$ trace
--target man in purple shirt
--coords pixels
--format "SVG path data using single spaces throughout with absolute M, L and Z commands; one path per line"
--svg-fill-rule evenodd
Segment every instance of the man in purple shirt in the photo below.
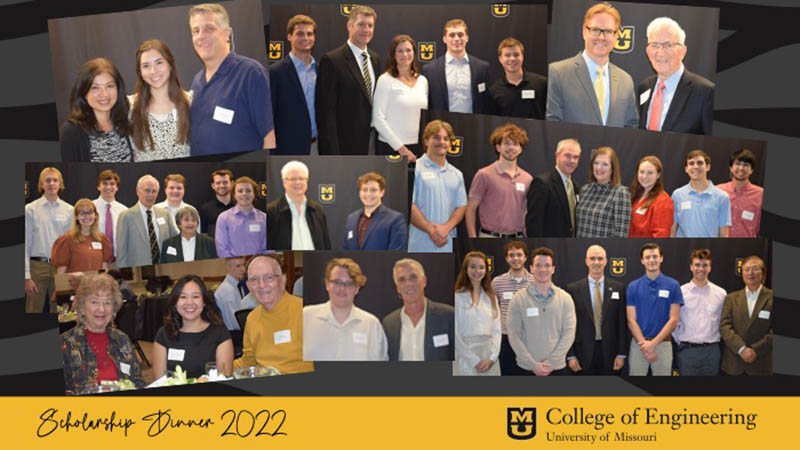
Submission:
M 257 187 L 256 182 L 248 177 L 244 176 L 237 179 L 234 183 L 234 197 L 236 201 L 236 206 L 221 213 L 217 219 L 215 237 L 218 257 L 244 256 L 265 253 L 267 248 L 266 244 L 267 226 L 265 213 L 255 208 L 253 204 Z
M 756 166 L 756 159 L 753 153 L 746 149 L 740 149 L 731 155 L 729 165 L 732 181 L 716 186 L 730 196 L 731 214 L 731 222 L 730 237 L 740 237 L 749 238 L 756 237 L 759 233 L 763 195 L 763 188 L 753 184 L 748 180 Z
M 672 335 L 677 345 L 677 360 L 679 375 L 684 376 L 715 376 L 719 374 L 721 353 L 719 344 L 720 340 L 719 327 L 723 303 L 727 294 L 725 290 L 709 281 L 708 276 L 711 270 L 712 252 L 707 249 L 697 249 L 692 252 L 690 268 L 693 275 L 689 282 L 681 286 L 684 304 L 680 309 L 678 324 Z
M 533 178 L 529 173 L 518 167 L 517 160 L 528 140 L 527 132 L 515 125 L 507 123 L 494 130 L 490 137 L 490 141 L 498 155 L 497 161 L 479 170 L 473 178 L 466 210 L 466 225 L 469 237 L 495 238 L 512 237 L 524 237 L 526 204 L 527 193 Z M 479 207 L 480 231 L 476 225 L 476 212 Z

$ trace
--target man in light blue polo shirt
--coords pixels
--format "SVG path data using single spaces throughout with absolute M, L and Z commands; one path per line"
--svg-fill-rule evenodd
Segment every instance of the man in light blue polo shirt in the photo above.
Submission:
M 465 216 L 467 197 L 462 172 L 448 163 L 446 157 L 454 134 L 451 124 L 439 120 L 435 120 L 428 123 L 423 133 L 423 139 L 427 151 L 416 163 L 408 247 L 408 252 L 452 252 L 452 238 L 456 237 L 456 226 Z
M 702 237 L 706 238 L 729 237 L 731 222 L 730 199 L 726 193 L 713 185 L 707 177 L 711 167 L 710 156 L 701 150 L 693 150 L 686 155 L 686 163 L 685 170 L 690 178 L 690 183 L 674 191 L 672 195 L 674 206 L 674 222 L 671 229 L 671 237 Z
M 628 285 L 626 295 L 628 324 L 632 337 L 628 358 L 629 364 L 629 376 L 646 376 L 649 367 L 654 376 L 667 376 L 671 374 L 672 360 L 672 345 L 669 337 L 678 324 L 680 309 L 684 302 L 680 286 L 676 280 L 660 273 L 660 266 L 663 261 L 663 255 L 659 246 L 654 243 L 646 243 L 640 251 L 641 261 L 646 271 L 644 276 L 635 280 Z

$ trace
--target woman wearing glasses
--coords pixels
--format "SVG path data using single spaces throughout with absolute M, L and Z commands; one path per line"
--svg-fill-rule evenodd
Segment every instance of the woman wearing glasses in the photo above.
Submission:
M 112 247 L 109 239 L 98 230 L 97 220 L 98 216 L 96 208 L 93 202 L 85 197 L 76 202 L 74 209 L 74 216 L 73 223 L 69 231 L 54 242 L 51 254 L 51 265 L 56 268 L 57 273 L 68 273 L 86 271 L 95 271 L 107 268 L 107 263 L 113 256 Z

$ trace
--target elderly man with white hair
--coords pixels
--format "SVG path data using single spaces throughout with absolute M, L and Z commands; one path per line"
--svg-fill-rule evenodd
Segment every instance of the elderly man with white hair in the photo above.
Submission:
M 154 206 L 159 192 L 159 181 L 151 175 L 144 175 L 138 180 L 136 190 L 138 202 L 130 208 L 120 214 L 118 221 L 115 240 L 117 245 L 117 266 L 121 268 L 156 264 L 160 262 L 161 246 L 166 239 L 178 235 L 178 230 L 172 216 L 167 210 Z
M 282 167 L 281 172 L 285 194 L 267 205 L 267 245 L 269 249 L 278 250 L 330 250 L 331 246 L 326 217 L 322 205 L 306 197 L 306 193 L 308 189 L 309 169 L 305 164 L 296 160 L 287 163 Z
M 639 128 L 655 131 L 667 131 L 711 135 L 712 131 L 713 115 L 714 83 L 686 69 L 682 63 L 687 51 L 685 43 L 686 34 L 675 20 L 665 17 L 655 18 L 648 26 L 647 31 L 648 42 L 646 50 L 650 62 L 656 73 L 644 79 L 638 86 L 639 118 Z

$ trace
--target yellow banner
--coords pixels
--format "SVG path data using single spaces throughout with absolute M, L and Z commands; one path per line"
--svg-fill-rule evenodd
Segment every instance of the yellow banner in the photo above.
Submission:
M 239 449 L 252 448 L 313 448 L 317 446 L 359 448 L 369 446 L 418 448 L 436 445 L 459 448 L 555 447 L 646 448 L 741 448 L 776 444 L 780 449 L 792 441 L 793 418 L 800 403 L 797 398 L 717 397 L 712 398 L 662 397 L 351 397 L 162 397 L 146 398 L 94 397 L 88 398 L 3 398 L 4 418 L 0 427 L 6 448 L 44 449 L 81 447 L 114 449 L 155 447 L 209 448 L 213 445 Z

